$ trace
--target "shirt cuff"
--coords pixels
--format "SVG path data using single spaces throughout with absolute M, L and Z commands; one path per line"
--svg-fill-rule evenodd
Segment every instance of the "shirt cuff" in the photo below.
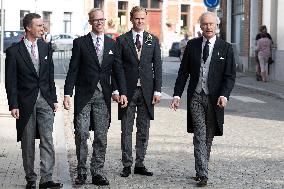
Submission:
M 224 97 L 226 101 L 228 101 L 227 98 L 228 97 L 222 96 L 219 97 Z
M 116 90 L 112 92 L 112 95 L 119 95 L 119 91 L 117 90 Z
M 172 97 L 180 100 L 180 98 L 181 97 L 177 96 Z
M 154 96 L 161 96 L 161 92 L 159 92 L 155 91 L 154 94 Z
M 70 97 L 70 95 L 64 95 L 64 97 Z

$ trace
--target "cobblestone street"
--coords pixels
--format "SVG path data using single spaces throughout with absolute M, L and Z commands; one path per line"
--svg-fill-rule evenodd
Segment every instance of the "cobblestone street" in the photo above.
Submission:
M 214 141 L 209 169 L 209 181 L 208 188 L 284 188 L 284 167 L 283 163 L 284 151 L 284 132 L 283 121 L 279 121 L 250 118 L 232 115 L 225 116 L 224 136 L 220 137 L 215 137 Z M 119 174 L 122 168 L 121 160 L 120 139 L 120 123 L 117 119 L 117 108 L 113 102 L 112 107 L 113 119 L 108 135 L 108 146 L 105 165 L 105 171 L 106 175 L 110 181 L 110 188 L 184 188 L 195 188 L 195 182 L 189 178 L 195 175 L 192 138 L 192 134 L 187 134 L 185 124 L 186 116 L 186 112 L 183 108 L 175 112 L 166 107 L 157 107 L 155 112 L 156 118 L 151 124 L 149 145 L 145 162 L 146 166 L 155 173 L 153 177 L 138 176 L 133 174 L 128 178 L 122 178 Z M 71 167 L 71 174 L 73 181 L 76 176 L 76 160 L 72 120 L 73 118 L 72 113 L 65 111 L 65 128 L 67 139 L 68 157 Z M 95 188 L 91 183 L 91 176 L 89 171 L 88 178 L 88 184 L 80 188 Z M 93 135 L 89 141 L 89 154 L 91 154 L 91 149 Z M 136 131 L 134 129 L 133 137 Z

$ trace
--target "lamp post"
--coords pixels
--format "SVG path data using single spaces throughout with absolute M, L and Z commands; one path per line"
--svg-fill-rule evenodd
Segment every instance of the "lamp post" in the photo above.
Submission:
M 1 70 L 0 75 L 0 83 L 3 83 L 4 81 L 4 14 L 3 1 L 5 0 L 1 0 L 1 37 L 0 52 L 0 63 L 1 67 L 0 65 Z
M 162 54 L 162 56 L 165 48 L 165 40 L 167 32 L 166 31 L 167 14 L 166 12 L 167 10 L 167 4 L 168 0 L 160 0 L 160 1 L 162 4 L 161 20 L 161 36 L 162 40 L 161 43 L 162 49 L 161 47 L 162 51 L 161 50 Z

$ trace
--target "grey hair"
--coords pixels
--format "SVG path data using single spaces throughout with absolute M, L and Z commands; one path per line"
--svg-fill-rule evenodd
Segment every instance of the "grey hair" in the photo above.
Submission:
M 199 23 L 201 24 L 205 16 L 210 15 L 215 17 L 216 19 L 216 24 L 219 25 L 220 24 L 220 20 L 218 16 L 217 17 L 216 13 L 208 11 L 203 13 L 202 13 L 200 17 L 199 18 Z
M 92 8 L 88 13 L 89 17 L 90 15 L 90 14 L 94 12 L 99 12 L 100 10 L 103 14 L 104 13 L 103 9 L 99 8 Z

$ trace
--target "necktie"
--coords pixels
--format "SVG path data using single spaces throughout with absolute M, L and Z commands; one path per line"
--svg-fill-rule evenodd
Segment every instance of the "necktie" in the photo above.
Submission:
M 207 40 L 204 46 L 203 51 L 203 57 L 202 58 L 204 62 L 205 63 L 209 55 L 209 40 Z
M 141 43 L 139 39 L 139 34 L 136 35 L 136 40 L 135 44 L 138 51 L 138 53 L 141 49 Z
M 97 36 L 95 45 L 96 53 L 99 54 L 100 54 L 100 45 L 99 40 L 100 42 L 100 37 L 98 37 Z
M 35 47 L 35 43 L 32 43 L 31 48 L 31 55 L 32 55 L 35 60 L 36 58 Z

